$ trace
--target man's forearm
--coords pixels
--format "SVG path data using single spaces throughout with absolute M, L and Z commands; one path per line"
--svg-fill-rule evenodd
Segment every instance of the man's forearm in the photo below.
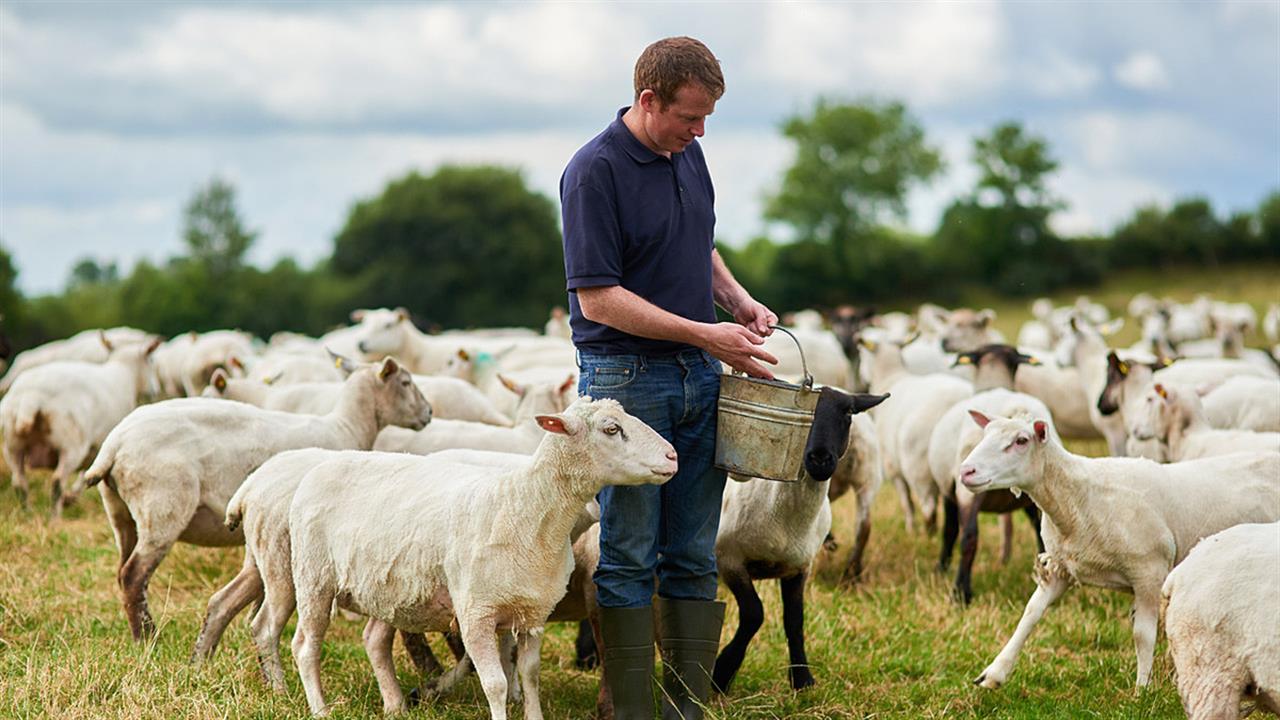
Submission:
M 581 288 L 577 291 L 583 314 L 587 319 L 639 337 L 673 341 L 701 347 L 699 330 L 703 325 L 660 308 L 621 286 Z
M 750 299 L 750 295 L 736 279 L 726 265 L 717 250 L 712 251 L 712 285 L 713 299 L 717 305 L 734 315 L 742 304 Z

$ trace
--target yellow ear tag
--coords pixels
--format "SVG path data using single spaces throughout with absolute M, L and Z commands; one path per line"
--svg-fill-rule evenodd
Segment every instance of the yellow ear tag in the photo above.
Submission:
M 962 355 L 957 358 L 957 363 L 963 365 L 967 365 L 973 363 L 970 357 L 966 355 Z
M 342 359 L 340 358 L 335 358 L 335 368 L 340 369 L 342 368 Z
M 1118 367 L 1121 374 L 1126 376 L 1129 372 L 1129 365 L 1125 362 L 1121 362 Z

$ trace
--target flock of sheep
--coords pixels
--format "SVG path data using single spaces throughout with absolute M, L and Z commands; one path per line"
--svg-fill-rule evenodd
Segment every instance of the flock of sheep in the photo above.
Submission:
M 592 574 L 598 561 L 598 510 L 592 498 L 607 484 L 663 483 L 679 461 L 670 445 L 612 401 L 576 397 L 577 369 L 563 314 L 554 312 L 543 335 L 515 328 L 423 335 L 400 309 L 353 312 L 353 325 L 316 339 L 282 332 L 265 344 L 235 330 L 184 334 L 167 341 L 130 328 L 90 331 L 18 354 L 0 382 L 0 434 L 14 486 L 26 504 L 29 468 L 51 467 L 54 515 L 87 486 L 97 486 L 120 554 L 117 583 L 133 637 L 156 633 L 147 604 L 148 581 L 175 543 L 245 547 L 244 568 L 211 598 L 192 659 L 210 658 L 231 620 L 253 604 L 252 635 L 266 682 L 276 691 L 286 688 L 278 642 L 296 609 L 293 654 L 312 713 L 327 713 L 318 656 L 334 608 L 368 617 L 363 639 L 388 714 L 408 707 L 390 655 L 398 632 L 422 676 L 417 698 L 443 693 L 474 670 L 496 719 L 521 700 L 528 718 L 541 718 L 538 675 L 542 627 L 552 621 L 581 621 L 580 651 L 599 641 Z M 1040 300 L 1012 347 L 993 329 L 993 312 L 922 306 L 915 315 L 799 312 L 790 319 L 809 371 L 823 388 L 803 460 L 808 478 L 792 484 L 738 476 L 726 489 L 716 550 L 721 577 L 737 601 L 740 621 L 713 668 L 713 686 L 726 693 L 764 616 L 754 580 L 777 578 L 781 583 L 792 688 L 814 684 L 804 650 L 803 590 L 815 557 L 831 539 L 831 502 L 852 492 L 857 504 L 853 549 L 841 583 L 861 580 L 872 502 L 885 479 L 894 485 L 908 529 L 942 527 L 938 567 L 946 570 L 960 541 L 954 596 L 968 603 L 980 512 L 1000 513 L 1007 560 L 1013 512 L 1023 511 L 1037 530 L 1036 588 L 1009 642 L 974 682 L 993 689 L 1007 681 L 1023 644 L 1050 604 L 1076 583 L 1132 592 L 1138 686 L 1149 684 L 1161 608 L 1184 706 L 1192 718 L 1238 717 L 1243 700 L 1280 715 L 1280 344 L 1269 352 L 1243 346 L 1260 324 L 1252 307 L 1200 298 L 1188 305 L 1142 295 L 1127 308 L 1143 338 L 1130 348 L 1110 348 L 1105 337 L 1123 321 L 1084 298 L 1065 308 Z M 790 338 L 776 333 L 765 345 L 780 361 L 776 375 L 797 380 L 802 373 L 800 353 Z M 1113 458 L 1086 458 L 1067 451 L 1061 438 L 1105 438 Z M 446 633 L 457 662 L 446 673 L 423 638 L 425 632 Z M 1270 307 L 1260 326 L 1272 344 L 1280 342 L 1280 306 Z M 600 688 L 598 712 L 612 716 L 607 688 Z

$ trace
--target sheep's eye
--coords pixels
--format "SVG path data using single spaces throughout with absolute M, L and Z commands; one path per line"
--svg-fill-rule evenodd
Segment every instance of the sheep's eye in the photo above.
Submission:
M 621 429 L 618 425 L 610 425 L 603 428 L 603 432 L 608 435 L 615 435 L 619 433 Z
M 402 380 L 402 386 L 407 387 L 411 384 L 409 380 Z
M 1027 437 L 1023 436 L 1020 436 L 1015 439 L 1015 443 L 1020 446 L 1026 445 L 1029 441 Z

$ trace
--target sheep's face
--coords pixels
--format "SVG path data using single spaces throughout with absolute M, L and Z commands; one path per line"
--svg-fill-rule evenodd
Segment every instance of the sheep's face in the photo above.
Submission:
M 367 311 L 361 316 L 360 325 L 361 329 L 357 336 L 357 348 L 369 359 L 383 357 L 387 355 L 400 354 L 407 341 L 408 329 L 408 314 L 398 310 L 377 309 Z
M 977 492 L 995 489 L 1025 489 L 1032 486 L 1041 475 L 1042 465 L 1040 446 L 1047 442 L 1050 435 L 1048 424 L 1042 420 L 1031 421 L 1002 418 L 990 419 L 978 411 L 970 410 L 970 415 L 984 430 L 983 437 L 965 459 L 959 469 L 959 479 L 970 490 Z
M 666 483 L 678 469 L 676 451 L 663 437 L 640 420 L 626 413 L 615 400 L 593 400 L 584 396 L 562 413 L 537 415 L 538 424 L 547 432 L 560 437 L 556 442 L 573 445 L 572 461 L 582 464 L 570 470 L 582 471 L 594 480 L 593 492 L 604 485 L 634 485 Z
M 847 394 L 830 387 L 823 387 L 821 393 L 807 440 L 803 458 L 804 469 L 810 478 L 819 482 L 828 480 L 834 474 L 837 464 L 847 451 L 849 442 L 849 433 L 853 415 L 868 410 L 886 399 L 890 395 Z
M 997 341 L 997 337 L 990 326 L 995 317 L 994 311 L 988 310 L 977 312 L 967 309 L 958 309 L 951 313 L 942 332 L 942 347 L 947 352 L 968 352 Z
M 392 358 L 387 358 L 369 369 L 375 373 L 375 390 L 374 395 L 377 415 L 383 425 L 394 425 L 420 431 L 430 422 L 432 415 L 432 408 L 412 379 L 412 375 Z

